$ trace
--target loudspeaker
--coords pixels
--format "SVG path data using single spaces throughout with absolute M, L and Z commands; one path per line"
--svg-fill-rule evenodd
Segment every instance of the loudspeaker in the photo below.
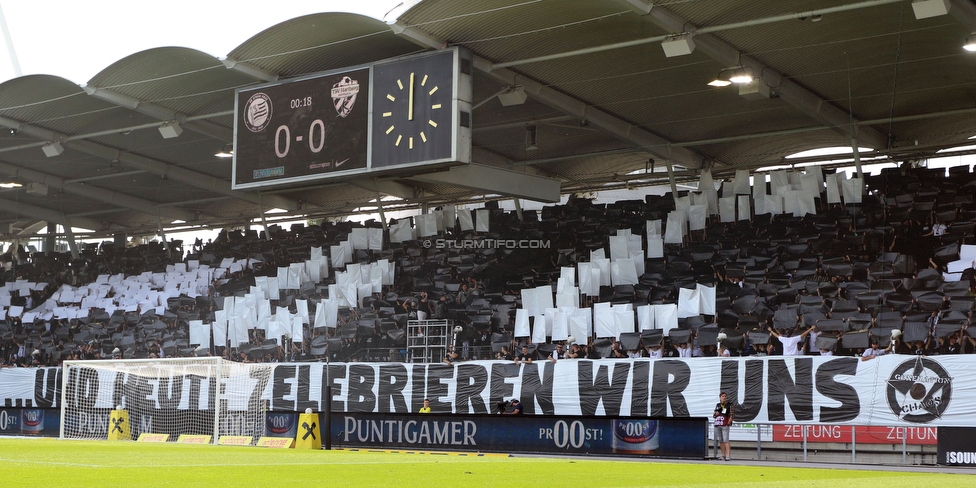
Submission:
M 753 82 L 738 85 L 739 89 L 739 95 L 749 100 L 757 100 L 770 98 L 770 88 L 762 80 L 757 78 L 752 81 Z
M 668 57 L 672 57 L 686 55 L 690 54 L 694 51 L 695 47 L 694 41 L 690 35 L 682 35 L 677 37 L 667 39 L 662 42 L 662 47 L 667 58 Z
M 531 125 L 526 127 L 526 151 L 534 150 L 538 149 L 537 129 L 537 125 Z
M 177 137 L 181 134 L 183 130 L 178 123 L 174 121 L 163 124 L 158 129 L 160 133 L 164 139 L 168 139 Z
M 512 89 L 504 93 L 499 94 L 498 98 L 502 105 L 505 106 L 521 105 L 526 101 L 527 97 L 522 86 L 517 86 Z
M 64 149 L 60 143 L 56 141 L 45 144 L 41 146 L 42 150 L 47 157 L 54 157 L 59 155 L 63 153 Z
M 27 193 L 33 194 L 46 195 L 48 194 L 48 186 L 44 184 L 35 182 L 27 184 Z
M 949 0 L 917 0 L 912 2 L 912 6 L 916 19 L 920 20 L 922 19 L 944 15 L 948 14 L 950 6 Z

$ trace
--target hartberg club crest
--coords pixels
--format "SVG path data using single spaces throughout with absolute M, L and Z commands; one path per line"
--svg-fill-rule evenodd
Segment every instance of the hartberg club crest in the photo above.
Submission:
M 952 378 L 938 362 L 927 358 L 919 357 L 915 359 L 903 362 L 896 367 L 887 381 L 887 400 L 889 408 L 901 420 L 914 423 L 928 423 L 940 418 L 947 409 L 950 402 L 952 390 Z
M 273 106 L 270 98 L 262 91 L 251 96 L 246 103 L 244 109 L 244 122 L 246 127 L 252 132 L 261 132 L 270 124 L 273 111 Z
M 349 76 L 344 76 L 338 83 L 334 84 L 331 90 L 331 96 L 333 103 L 338 115 L 343 118 L 347 117 L 351 112 L 356 100 L 359 89 L 359 84 L 357 80 L 352 80 Z

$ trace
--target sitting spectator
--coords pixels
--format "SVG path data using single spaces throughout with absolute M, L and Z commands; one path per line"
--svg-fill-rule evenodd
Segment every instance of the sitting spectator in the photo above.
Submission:
M 443 362 L 450 365 L 459 360 L 460 356 L 455 350 L 453 345 L 449 345 L 446 355 Z

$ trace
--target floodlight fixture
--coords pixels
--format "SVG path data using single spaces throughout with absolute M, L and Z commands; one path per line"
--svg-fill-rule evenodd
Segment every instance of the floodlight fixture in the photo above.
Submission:
M 734 69 L 730 77 L 729 76 L 729 81 L 736 84 L 747 84 L 752 82 L 753 78 L 752 69 L 748 67 L 740 67 Z
M 970 52 L 976 52 L 976 33 L 972 33 L 966 40 L 965 44 L 963 45 L 963 49 Z
M 724 69 L 719 72 L 716 78 L 708 83 L 709 86 L 718 87 L 723 87 L 731 85 L 730 78 L 732 74 L 733 69 Z
M 215 157 L 222 158 L 233 158 L 233 146 L 229 144 L 225 144 L 218 152 L 214 154 Z
M 738 84 L 747 84 L 752 82 L 754 78 L 752 68 L 748 67 L 737 66 L 721 70 L 716 78 L 708 83 L 709 86 L 721 87 L 728 86 L 733 83 Z

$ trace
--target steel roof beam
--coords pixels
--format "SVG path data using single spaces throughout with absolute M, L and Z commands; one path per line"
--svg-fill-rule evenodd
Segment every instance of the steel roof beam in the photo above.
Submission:
M 192 221 L 199 218 L 195 212 L 174 208 L 163 208 L 150 201 L 101 188 L 79 183 L 71 184 L 59 177 L 5 162 L 0 161 L 0 171 L 10 175 L 24 178 L 68 193 L 138 211 L 155 216 L 162 216 L 173 219 Z
M 0 125 L 16 129 L 21 133 L 45 141 L 64 141 L 63 144 L 85 153 L 111 161 L 117 161 L 124 165 L 139 169 L 195 187 L 216 193 L 233 197 L 254 204 L 260 204 L 261 198 L 258 194 L 231 190 L 231 183 L 212 176 L 187 169 L 133 153 L 116 149 L 106 145 L 86 140 L 69 140 L 69 137 L 41 127 L 0 116 Z M 276 195 L 265 197 L 264 204 L 291 211 L 300 210 L 298 202 Z
M 256 79 L 267 82 L 275 82 L 279 79 L 278 75 L 256 67 L 247 63 L 238 61 L 228 58 L 223 58 L 219 60 L 227 69 L 231 69 L 247 75 Z
M 13 200 L 4 199 L 0 198 L 0 207 L 2 207 L 2 212 L 30 218 L 47 222 L 53 222 L 68 227 L 72 226 L 85 228 L 97 231 L 102 231 L 107 230 L 105 222 L 79 217 L 68 218 L 65 214 L 50 209 L 29 204 Z
M 860 126 L 850 113 L 831 103 L 812 91 L 792 81 L 781 73 L 750 56 L 742 53 L 739 49 L 711 34 L 695 34 L 694 41 L 698 51 L 704 53 L 728 67 L 735 66 L 750 67 L 767 85 L 778 93 L 780 98 L 810 117 L 848 137 L 860 139 L 861 144 L 883 149 L 888 147 L 888 136 L 873 128 L 865 126 Z M 646 0 L 616 0 L 657 25 L 671 33 L 696 32 L 697 27 L 663 7 L 656 6 Z M 869 5 L 874 2 L 862 2 Z
M 482 165 L 491 166 L 514 171 L 522 172 L 529 175 L 566 180 L 570 180 L 559 173 L 549 170 L 545 170 L 535 167 L 526 165 L 523 161 L 515 161 L 494 152 L 475 145 L 472 149 L 472 161 Z M 631 149 L 634 151 L 640 151 L 637 149 Z
M 347 182 L 354 186 L 367 190 L 377 192 L 407 200 L 411 200 L 423 196 L 423 191 L 419 188 L 401 183 L 396 181 L 386 180 L 381 180 L 373 178 L 356 178 Z
M 950 0 L 950 4 L 949 15 L 956 19 L 960 23 L 966 27 L 970 31 L 976 31 L 976 5 L 970 0 Z
M 83 90 L 92 97 L 108 102 L 163 121 L 176 121 L 184 128 L 213 138 L 225 143 L 233 142 L 233 130 L 206 120 L 191 120 L 187 115 L 132 97 L 119 93 L 113 90 L 90 86 L 83 86 Z
M 671 161 L 682 166 L 692 168 L 700 168 L 705 158 L 690 150 L 683 148 L 671 148 L 671 141 L 605 111 L 589 105 L 584 102 L 508 68 L 494 68 L 493 62 L 474 54 L 472 65 L 496 80 L 507 85 L 521 85 L 526 93 L 545 105 L 577 118 L 587 120 L 591 126 L 598 127 L 615 136 L 637 145 L 655 157 Z M 390 26 L 395 33 L 425 47 L 433 49 L 442 49 L 447 46 L 447 42 L 435 38 L 415 28 L 396 23 Z
M 542 202 L 550 203 L 559 202 L 560 196 L 561 182 L 556 179 L 531 175 L 525 173 L 472 163 L 453 167 L 447 171 L 411 176 L 412 179 L 483 191 L 496 194 Z

